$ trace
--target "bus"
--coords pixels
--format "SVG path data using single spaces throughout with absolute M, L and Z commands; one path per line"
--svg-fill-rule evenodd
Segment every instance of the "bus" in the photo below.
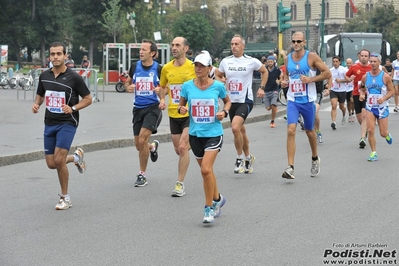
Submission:
M 343 66 L 346 66 L 346 59 L 351 58 L 354 63 L 357 59 L 357 53 L 362 49 L 366 49 L 372 52 L 377 52 L 382 56 L 383 62 L 381 63 L 385 63 L 385 58 L 389 57 L 391 52 L 391 47 L 389 43 L 384 40 L 381 33 L 370 33 L 354 32 L 352 33 L 341 33 L 333 35 L 325 35 L 323 45 L 319 45 L 319 52 L 320 56 L 326 63 L 329 67 L 332 67 L 332 57 L 336 56 L 340 57 Z

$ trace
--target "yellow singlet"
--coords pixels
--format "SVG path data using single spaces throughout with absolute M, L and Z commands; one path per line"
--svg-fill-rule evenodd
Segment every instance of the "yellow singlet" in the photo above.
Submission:
M 169 117 L 174 118 L 180 118 L 187 117 L 188 113 L 184 115 L 180 115 L 177 111 L 180 99 L 180 93 L 183 83 L 190 80 L 194 79 L 196 77 L 193 62 L 187 59 L 183 65 L 178 67 L 174 66 L 174 60 L 170 61 L 170 62 L 163 66 L 161 74 L 160 83 L 160 87 L 168 87 L 168 94 L 169 98 L 168 109 L 168 113 Z

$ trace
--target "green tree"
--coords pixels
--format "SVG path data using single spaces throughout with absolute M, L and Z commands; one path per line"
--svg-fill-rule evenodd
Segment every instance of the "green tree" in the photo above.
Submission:
M 202 14 L 198 13 L 199 14 L 193 15 L 187 14 L 183 15 L 176 20 L 172 26 L 172 31 L 175 36 L 184 36 L 189 42 L 190 46 L 194 51 L 198 51 L 203 49 L 207 49 L 212 43 L 212 38 L 214 31 L 209 22 Z
M 122 25 L 127 23 L 123 23 L 123 21 L 121 11 L 121 5 L 119 4 L 120 0 L 111 0 L 107 4 L 111 7 L 108 8 L 106 3 L 102 3 L 102 4 L 105 8 L 105 12 L 101 14 L 102 18 L 103 18 L 104 22 L 98 21 L 98 23 L 102 25 L 110 36 L 113 36 L 114 42 L 115 43 L 117 42 L 116 37 L 121 33 L 122 29 Z
M 203 0 L 188 0 L 184 2 L 185 6 L 184 7 L 183 15 L 187 14 L 192 15 L 196 15 L 200 14 L 209 22 L 211 26 L 214 30 L 212 37 L 212 45 L 205 48 L 215 57 L 220 57 L 224 49 L 228 47 L 231 39 L 234 33 L 228 26 L 225 22 L 224 24 L 218 12 L 219 7 L 215 1 L 207 1 L 207 8 L 203 9 L 199 8 L 204 4 Z
M 391 58 L 396 59 L 394 52 L 399 48 L 399 13 L 391 3 L 387 3 L 382 0 L 375 5 L 371 12 L 366 11 L 364 8 L 359 8 L 359 12 L 355 16 L 353 19 L 348 19 L 344 26 L 344 32 L 375 32 L 382 33 L 385 40 L 390 42 L 393 52 L 391 52 Z

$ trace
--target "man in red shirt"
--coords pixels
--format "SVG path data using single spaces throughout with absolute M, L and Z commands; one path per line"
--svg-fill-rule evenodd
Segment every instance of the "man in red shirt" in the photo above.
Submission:
M 359 144 L 359 148 L 363 149 L 366 145 L 366 140 L 365 142 L 366 137 L 367 127 L 365 117 L 366 113 L 365 106 L 365 101 L 359 101 L 359 91 L 360 87 L 361 79 L 365 73 L 371 71 L 371 67 L 369 64 L 370 52 L 363 48 L 360 52 L 360 56 L 359 63 L 353 65 L 347 72 L 345 77 L 346 81 L 351 82 L 349 81 L 354 81 L 353 97 L 354 103 L 354 107 L 356 115 L 358 121 L 361 126 L 361 138 Z

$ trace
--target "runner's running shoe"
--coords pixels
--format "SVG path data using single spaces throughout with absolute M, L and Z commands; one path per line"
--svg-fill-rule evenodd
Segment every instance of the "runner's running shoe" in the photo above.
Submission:
M 172 192 L 172 196 L 175 197 L 181 197 L 185 195 L 185 188 L 183 183 L 178 181 L 177 180 L 174 190 Z
M 159 141 L 158 140 L 154 140 L 152 144 L 155 148 L 154 151 L 150 151 L 150 157 L 152 162 L 156 162 L 158 158 L 158 154 L 157 152 L 159 144 Z
M 204 214 L 203 223 L 213 223 L 214 221 L 214 212 L 213 208 L 212 208 L 208 206 L 207 205 L 204 209 Z
M 311 173 L 311 177 L 313 177 L 317 176 L 320 172 L 320 162 L 321 160 L 319 156 L 317 160 L 312 160 Z
M 317 139 L 318 143 L 322 143 L 323 141 L 323 137 L 321 132 L 317 132 L 316 135 L 317 133 Z
M 78 162 L 75 162 L 75 166 L 76 166 L 78 170 L 81 174 L 85 172 L 86 168 L 86 162 L 82 159 L 84 159 L 84 152 L 82 148 L 77 148 L 74 153 L 75 156 L 76 154 L 79 158 Z
M 221 207 L 223 207 L 226 201 L 226 198 L 221 195 L 220 196 L 220 200 L 218 201 L 213 201 L 213 205 L 212 207 L 214 210 L 214 217 L 216 218 L 220 216 L 221 214 Z
M 244 173 L 249 174 L 247 173 L 252 173 L 253 171 L 253 167 L 255 159 L 255 155 L 254 157 L 251 153 L 249 160 L 245 159 L 245 168 Z
M 236 161 L 235 166 L 234 173 L 243 173 L 244 171 L 244 164 L 243 166 L 244 162 L 243 159 L 241 159 L 237 158 Z
M 364 149 L 364 148 L 366 145 L 365 139 L 363 138 L 361 138 L 359 144 L 359 148 Z
M 387 137 L 385 138 L 387 143 L 390 145 L 392 144 L 393 140 L 393 139 L 390 133 L 389 133 Z
M 294 170 L 291 166 L 287 166 L 287 167 L 284 172 L 283 171 L 282 177 L 288 179 L 293 179 L 295 178 L 294 174 Z
M 72 207 L 71 199 L 67 200 L 63 196 L 59 195 L 60 197 L 59 201 L 55 207 L 56 210 L 65 210 L 70 208 L 71 207 Z
M 369 156 L 368 161 L 377 161 L 378 160 L 378 156 L 376 152 L 371 152 Z
M 137 177 L 137 179 L 135 183 L 135 187 L 142 187 L 146 186 L 148 182 L 147 181 L 146 177 L 141 174 L 138 174 Z

